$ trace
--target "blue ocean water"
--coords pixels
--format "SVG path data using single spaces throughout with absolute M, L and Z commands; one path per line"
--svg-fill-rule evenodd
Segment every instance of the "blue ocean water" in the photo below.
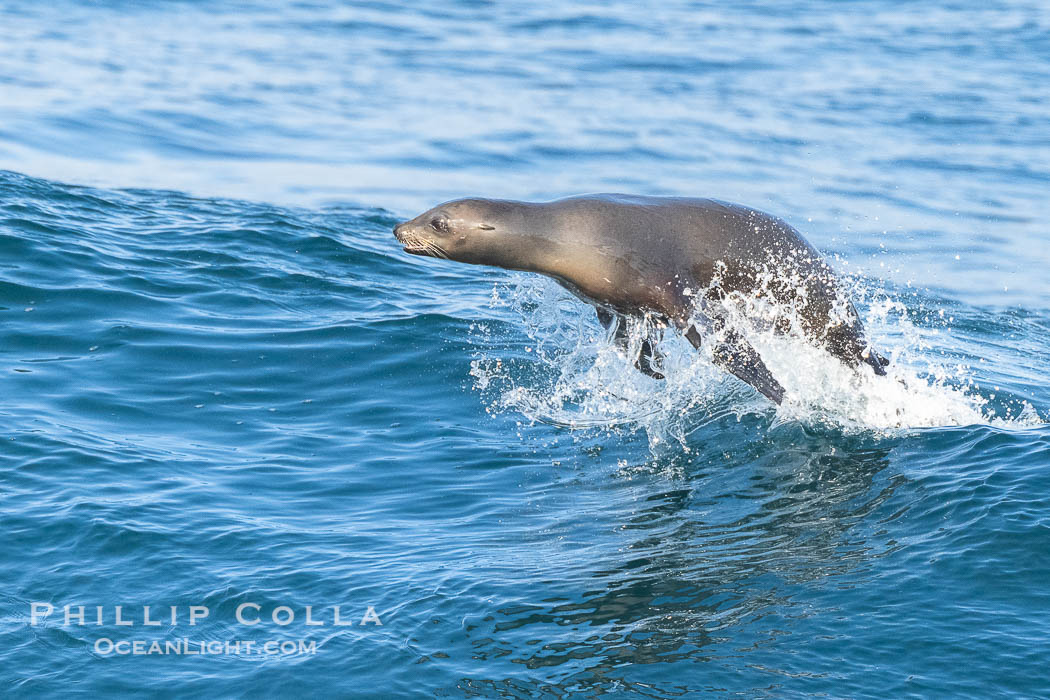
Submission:
M 1050 9 L 1035 0 L 903 4 L 894 2 L 592 3 L 189 1 L 13 2 L 0 5 L 0 515 L 0 689 L 17 696 L 330 697 L 902 697 L 1037 697 L 1050 695 L 1050 393 L 1047 192 L 1050 181 Z M 741 202 L 783 216 L 826 253 L 847 280 L 876 345 L 893 360 L 889 379 L 857 378 L 821 354 L 775 344 L 763 350 L 795 399 L 779 411 L 669 336 L 667 382 L 646 380 L 613 350 L 588 309 L 548 280 L 405 255 L 389 231 L 395 223 L 450 197 L 473 195 L 541 199 L 594 191 L 706 196 Z

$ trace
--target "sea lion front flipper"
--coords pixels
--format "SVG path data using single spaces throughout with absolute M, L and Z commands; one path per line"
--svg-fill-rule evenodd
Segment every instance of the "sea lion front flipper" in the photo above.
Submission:
M 594 306 L 600 324 L 613 334 L 613 340 L 617 347 L 622 350 L 626 350 L 627 333 L 623 317 L 604 308 L 599 306 Z
M 782 403 L 785 391 L 767 368 L 756 350 L 738 333 L 730 328 L 723 332 L 723 338 L 713 347 L 713 357 L 715 364 L 729 372 L 754 388 L 777 405 Z M 695 348 L 700 349 L 702 338 L 694 326 L 690 326 L 685 333 L 685 337 Z
M 665 377 L 654 365 L 654 363 L 662 363 L 663 355 L 656 349 L 654 344 L 651 339 L 647 337 L 642 343 L 638 357 L 634 364 L 638 370 L 650 377 L 659 380 L 665 379 Z
M 612 332 L 612 340 L 617 349 L 626 354 L 629 349 L 630 341 L 626 318 L 601 307 L 595 307 L 599 321 L 608 330 Z M 656 368 L 658 364 L 662 363 L 663 357 L 656 348 L 650 336 L 642 341 L 634 366 L 642 373 L 654 379 L 661 380 L 666 377 Z

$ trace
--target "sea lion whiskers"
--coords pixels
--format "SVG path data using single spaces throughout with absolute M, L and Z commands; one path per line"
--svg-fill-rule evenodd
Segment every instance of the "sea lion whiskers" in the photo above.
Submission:
M 419 235 L 410 232 L 406 232 L 401 236 L 401 241 L 406 251 L 412 253 L 419 254 L 423 254 L 442 259 L 449 259 L 449 257 L 444 249 L 436 243 L 426 239 Z
M 449 257 L 445 251 L 437 244 L 431 241 L 423 241 L 425 249 L 435 257 L 443 259 L 449 259 Z

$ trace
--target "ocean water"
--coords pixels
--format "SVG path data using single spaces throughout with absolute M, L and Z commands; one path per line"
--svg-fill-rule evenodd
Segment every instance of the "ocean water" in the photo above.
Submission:
M 12 696 L 331 697 L 1045 697 L 1050 695 L 1050 301 L 1047 191 L 1050 186 L 1050 9 L 1035 0 L 909 4 L 890 2 L 597 3 L 383 2 L 13 2 L 0 8 L 0 688 Z M 792 398 L 779 410 L 669 334 L 665 383 L 642 378 L 612 347 L 589 309 L 547 279 L 405 255 L 391 234 L 392 225 L 448 198 L 471 195 L 539 199 L 596 191 L 719 197 L 784 216 L 830 259 L 846 281 L 877 347 L 893 361 L 888 379 L 859 376 L 788 338 L 758 339 Z

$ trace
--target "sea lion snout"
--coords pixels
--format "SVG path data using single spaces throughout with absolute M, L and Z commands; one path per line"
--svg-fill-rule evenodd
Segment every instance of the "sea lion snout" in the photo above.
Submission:
M 421 227 L 416 223 L 418 218 L 400 223 L 393 228 L 394 237 L 402 244 L 404 251 L 410 254 L 443 258 L 448 258 L 447 254 L 443 247 L 430 235 L 425 226 Z
M 409 220 L 398 224 L 393 229 L 394 235 L 397 241 L 403 245 L 406 252 L 413 253 L 418 253 L 424 246 L 418 236 L 412 234 Z

